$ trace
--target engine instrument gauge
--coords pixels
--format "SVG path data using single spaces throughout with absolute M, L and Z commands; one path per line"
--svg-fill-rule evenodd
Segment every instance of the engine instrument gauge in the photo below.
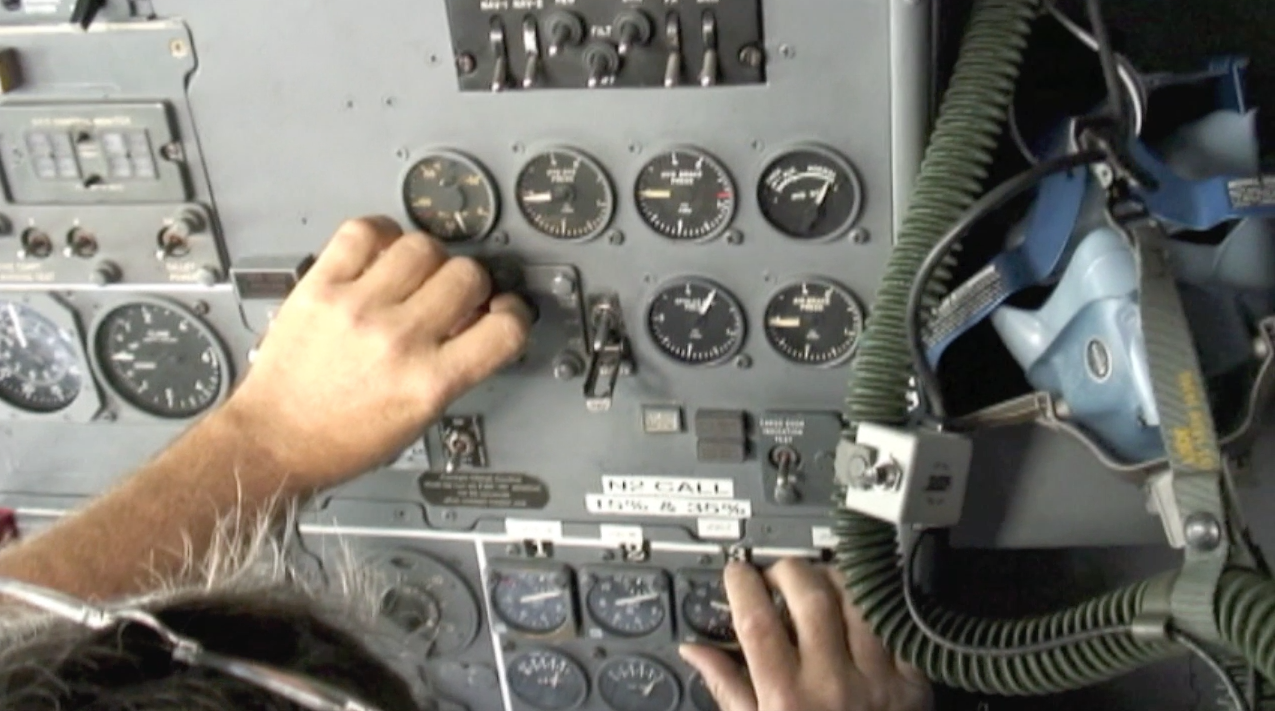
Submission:
M 210 408 L 224 392 L 228 379 L 226 354 L 211 331 L 194 315 L 176 307 L 152 302 L 137 302 L 123 305 L 107 313 L 96 326 L 94 339 L 96 363 L 112 389 L 133 406 L 153 416 L 173 419 L 193 417 Z
M 372 558 L 368 563 L 385 571 L 393 587 L 381 598 L 381 613 L 403 630 L 408 644 L 420 644 L 427 656 L 445 656 L 457 653 L 469 647 L 477 636 L 482 621 L 475 597 L 462 578 L 442 562 L 426 554 L 410 550 L 396 550 Z
M 743 345 L 746 329 L 744 312 L 735 297 L 719 285 L 703 279 L 691 278 L 677 281 L 662 288 L 651 302 L 648 315 L 648 327 L 651 335 L 661 350 L 678 361 L 691 365 L 716 365 L 732 357 Z
M 417 162 L 408 173 L 403 186 L 403 198 L 411 219 L 423 230 L 438 239 L 450 242 L 459 242 L 483 238 L 490 232 L 496 221 L 499 207 L 497 194 L 487 173 L 476 161 L 458 154 L 448 152 L 432 154 Z
M 858 219 L 862 201 L 862 188 L 856 173 L 847 161 L 831 150 L 820 147 L 803 147 L 788 152 L 772 161 L 765 170 L 758 186 L 758 199 L 761 210 L 769 223 L 784 234 L 797 239 L 819 239 L 837 234 L 849 228 Z
M 729 173 L 716 159 L 698 150 L 684 148 L 663 153 L 646 164 L 639 174 L 635 190 L 638 211 L 648 226 L 660 234 L 671 239 L 689 241 L 708 239 L 719 235 L 727 226 L 734 214 L 736 206 L 735 188 Z
M 599 235 L 610 223 L 614 210 L 614 193 L 605 172 L 594 160 L 576 151 L 568 149 L 554 149 L 532 158 L 519 175 L 516 187 L 517 202 L 524 216 L 536 229 L 549 236 L 565 240 L 585 240 Z
M 766 308 L 764 319 L 764 330 L 768 341 L 780 355 L 793 362 L 805 365 L 830 365 L 844 361 L 852 353 L 864 326 L 864 313 L 856 298 L 845 288 L 823 279 L 806 279 L 785 287 L 772 297 Z
M 510 691 L 521 701 L 541 711 L 566 711 L 577 707 L 583 703 L 588 693 L 588 680 L 584 671 L 577 662 L 560 652 L 544 649 L 535 649 L 515 658 L 507 665 L 507 676 Z
M 565 570 L 507 570 L 491 573 L 491 591 L 493 607 L 497 615 L 513 630 L 533 635 L 547 635 L 563 629 L 572 621 L 573 599 L 569 575 Z
M 607 573 L 598 575 L 585 598 L 590 617 L 606 632 L 622 637 L 641 637 L 652 633 L 659 629 L 667 617 L 668 597 L 668 585 L 662 575 L 645 573 Z
M 736 639 L 733 627 L 731 611 L 722 580 L 720 576 L 712 578 L 702 578 L 688 580 L 681 607 L 682 616 L 687 627 L 696 635 L 707 641 L 723 644 L 733 643 Z
M 652 659 L 638 656 L 629 656 L 615 659 L 604 664 L 598 672 L 598 691 L 603 700 L 615 711 L 671 711 L 677 707 L 680 701 L 680 687 L 673 673 L 665 665 Z
M 0 399 L 17 408 L 35 413 L 53 413 L 69 407 L 81 392 L 85 379 L 78 347 L 72 335 L 32 308 L 13 301 L 0 301 Z

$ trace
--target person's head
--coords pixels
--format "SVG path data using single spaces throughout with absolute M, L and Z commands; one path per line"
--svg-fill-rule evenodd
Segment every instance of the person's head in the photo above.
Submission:
M 81 711 L 299 711 L 299 707 L 271 691 L 213 669 L 188 666 L 173 659 L 171 647 L 145 626 L 125 623 L 98 632 L 67 622 L 55 622 L 19 641 L 12 640 L 0 654 L 0 710 L 31 711 L 74 709 Z M 207 651 L 255 662 L 320 681 L 384 711 L 407 711 L 419 708 L 407 683 L 351 634 L 324 620 L 310 598 L 295 594 L 252 595 L 222 592 L 163 603 L 149 610 L 174 633 L 198 641 Z

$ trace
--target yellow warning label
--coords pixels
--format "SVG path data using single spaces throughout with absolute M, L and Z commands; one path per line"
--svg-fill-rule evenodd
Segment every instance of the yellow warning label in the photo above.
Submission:
M 1219 468 L 1218 454 L 1202 386 L 1191 371 L 1181 371 L 1177 379 L 1180 400 L 1186 408 L 1187 424 L 1173 427 L 1171 434 L 1171 441 L 1174 457 L 1183 463 L 1198 470 L 1214 471 Z

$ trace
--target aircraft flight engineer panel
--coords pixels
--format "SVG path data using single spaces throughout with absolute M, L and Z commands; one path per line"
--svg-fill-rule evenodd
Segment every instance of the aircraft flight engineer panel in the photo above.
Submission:
M 0 507 L 16 508 L 31 532 L 112 485 L 229 396 L 289 290 L 343 219 L 383 213 L 485 263 L 498 287 L 523 294 L 537 311 L 525 356 L 460 400 L 394 460 L 317 500 L 302 516 L 303 556 L 322 567 L 347 545 L 398 583 L 383 601 L 386 614 L 404 633 L 401 651 L 452 710 L 713 711 L 712 697 L 675 651 L 685 641 L 737 648 L 720 573 L 728 559 L 827 558 L 837 541 L 830 516 L 847 380 L 932 127 L 935 6 L 911 0 L 380 0 L 368 3 L 257 2 L 253 0 L 29 0 L 0 7 Z M 967 510 L 994 512 L 953 534 L 967 545 L 1013 547 L 1152 543 L 1163 537 L 1140 492 L 1112 476 L 1075 487 L 1075 467 L 1100 467 L 1090 451 L 1054 431 L 998 429 L 975 458 L 1027 482 L 1014 498 L 971 490 Z

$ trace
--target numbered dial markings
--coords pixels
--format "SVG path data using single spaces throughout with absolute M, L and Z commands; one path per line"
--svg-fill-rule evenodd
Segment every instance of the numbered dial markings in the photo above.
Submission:
M 569 579 L 564 571 L 529 571 L 505 571 L 496 573 L 492 593 L 494 609 L 501 619 L 514 630 L 532 634 L 548 634 L 560 630 L 571 621 L 573 603 Z
M 719 643 L 732 643 L 736 640 L 730 608 L 723 582 L 719 579 L 691 580 L 682 603 L 682 615 L 687 626 L 697 635 L 706 640 Z
M 660 628 L 667 615 L 667 586 L 661 578 L 647 574 L 604 574 L 599 576 L 586 597 L 587 608 L 594 621 L 606 631 L 619 636 L 636 637 L 648 635 Z
M 596 162 L 574 150 L 558 149 L 536 156 L 524 168 L 518 178 L 516 190 L 519 207 L 526 218 L 536 229 L 554 238 L 568 240 L 579 240 L 594 237 L 604 230 L 610 222 L 614 211 L 614 194 L 606 174 Z
M 707 280 L 687 279 L 663 288 L 652 301 L 648 316 L 648 327 L 652 337 L 661 350 L 678 361 L 692 365 L 709 365 L 718 364 L 730 358 L 742 347 L 746 330 L 744 313 L 736 298 L 723 288 Z
M 717 161 L 703 152 L 687 149 L 679 149 L 659 155 L 642 169 L 636 184 L 636 201 L 640 215 L 653 230 L 670 239 L 691 241 L 710 238 L 721 233 L 733 217 L 736 205 L 735 188 L 728 171 Z
M 481 239 L 490 232 L 496 221 L 498 209 L 498 199 L 490 179 L 485 171 L 477 162 L 460 155 L 443 153 L 429 156 L 416 163 L 408 173 L 403 188 L 404 202 L 411 218 L 422 230 L 444 241 L 453 242 Z
M 185 418 L 195 416 L 212 406 L 224 389 L 226 356 L 210 331 L 193 316 L 175 308 L 152 303 L 134 303 L 119 307 L 107 314 L 98 327 L 95 339 L 97 358 L 106 379 L 118 394 L 134 406 L 152 415 L 167 418 Z
M 535 650 L 516 657 L 507 667 L 507 676 L 510 690 L 519 700 L 541 711 L 566 711 L 582 704 L 588 694 L 588 681 L 582 668 L 574 660 L 559 652 L 548 650 Z
M 855 297 L 847 290 L 826 280 L 812 279 L 799 282 L 784 288 L 772 298 L 767 306 L 764 318 L 766 339 L 785 359 L 804 365 L 828 365 L 843 361 L 852 353 L 864 326 L 864 312 Z
M 805 148 L 792 151 L 778 158 L 767 167 L 758 188 L 758 201 L 764 215 L 771 225 L 788 236 L 800 239 L 817 239 L 830 236 L 850 227 L 858 217 L 862 200 L 861 186 L 853 170 L 846 161 L 832 151 L 818 148 Z
M 604 701 L 615 711 L 671 711 L 677 707 L 680 701 L 680 687 L 672 672 L 661 663 L 642 657 L 631 656 L 612 660 L 599 669 L 598 690 Z
M 0 399 L 18 408 L 35 413 L 51 413 L 64 409 L 73 403 L 83 387 L 85 379 L 74 336 L 33 309 L 13 301 L 0 301 Z

